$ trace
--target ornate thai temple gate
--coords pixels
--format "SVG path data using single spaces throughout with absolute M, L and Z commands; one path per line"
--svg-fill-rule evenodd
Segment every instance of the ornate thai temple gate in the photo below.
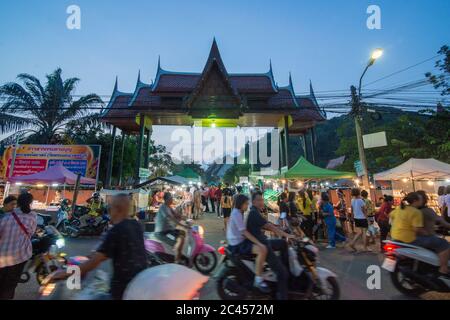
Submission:
M 309 95 L 300 96 L 295 94 L 290 75 L 288 85 L 283 87 L 277 85 L 274 80 L 271 63 L 268 73 L 237 74 L 228 73 L 220 55 L 216 41 L 214 39 L 205 67 L 201 73 L 172 72 L 162 69 L 159 60 L 155 81 L 150 84 L 142 83 L 139 72 L 136 88 L 133 93 L 123 93 L 118 90 L 117 80 L 109 103 L 102 115 L 102 121 L 112 126 L 112 140 L 105 185 L 110 187 L 117 127 L 122 131 L 121 150 L 121 160 L 117 183 L 123 184 L 123 155 L 126 135 L 138 135 L 138 155 L 135 167 L 135 178 L 139 177 L 139 169 L 143 167 L 148 168 L 149 148 L 153 125 L 174 126 L 184 125 L 189 126 L 193 125 L 227 127 L 276 127 L 280 128 L 281 166 L 288 166 L 290 157 L 288 145 L 289 137 L 295 135 L 302 137 L 306 156 L 313 162 L 315 157 L 314 127 L 317 123 L 326 120 L 326 114 L 319 108 L 311 83 Z M 310 131 L 310 142 L 305 138 Z M 309 143 L 311 148 L 305 147 Z M 311 151 L 309 156 L 307 150 Z

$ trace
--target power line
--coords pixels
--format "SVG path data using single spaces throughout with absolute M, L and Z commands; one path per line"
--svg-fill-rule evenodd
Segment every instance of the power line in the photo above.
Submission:
M 371 82 L 368 83 L 363 86 L 363 88 L 371 85 L 378 82 L 386 79 L 403 72 L 413 68 L 427 62 L 437 58 L 441 56 L 441 54 L 439 54 L 432 57 L 417 63 L 402 69 L 392 73 L 388 75 Z

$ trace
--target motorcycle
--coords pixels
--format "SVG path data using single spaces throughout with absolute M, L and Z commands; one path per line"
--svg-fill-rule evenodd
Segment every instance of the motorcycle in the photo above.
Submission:
M 45 226 L 47 226 L 51 224 L 52 219 L 51 215 L 39 213 L 37 213 L 37 219 L 36 217 L 37 223 L 37 227 L 41 228 L 45 228 Z
M 391 280 L 395 288 L 405 295 L 412 297 L 417 297 L 428 291 L 450 292 L 450 286 L 437 278 L 439 266 L 439 258 L 435 253 L 427 249 L 409 244 L 390 240 L 386 240 L 384 245 L 385 257 L 382 268 L 390 272 Z
M 201 273 L 206 275 L 211 273 L 217 267 L 217 256 L 214 249 L 211 245 L 204 243 L 203 235 L 204 231 L 203 227 L 197 225 L 191 226 L 191 222 L 188 222 L 189 227 L 186 236 L 185 244 L 183 250 L 183 257 L 182 257 L 184 264 L 190 268 L 194 267 Z M 169 245 L 162 241 L 153 233 L 146 233 L 145 242 L 145 247 L 147 252 L 150 265 L 159 265 L 167 263 L 173 263 L 175 258 L 175 253 L 172 246 Z
M 30 280 L 32 271 L 36 273 L 36 279 L 39 284 L 51 273 L 66 264 L 65 254 L 59 251 L 66 245 L 64 239 L 54 226 L 46 226 L 42 229 L 38 230 L 32 238 L 32 245 L 33 251 L 32 256 L 26 263 L 23 271 L 20 277 L 19 283 L 25 283 Z
M 56 217 L 56 222 L 55 226 L 60 233 L 64 236 L 68 236 L 68 232 L 67 229 L 70 224 L 71 219 L 70 216 L 70 208 L 68 205 L 68 201 L 65 199 L 61 201 L 60 206 L 57 212 Z
M 74 216 L 65 227 L 68 236 L 75 238 L 81 235 L 90 236 L 97 236 L 103 233 L 108 230 L 110 220 L 108 214 L 103 214 L 100 221 L 97 221 L 95 217 L 88 218 L 85 225 L 82 224 L 79 218 Z
M 318 250 L 308 238 L 300 240 L 292 240 L 293 244 L 289 248 L 289 282 L 288 295 L 289 299 L 332 300 L 338 300 L 340 296 L 340 290 L 336 274 L 322 267 L 317 267 L 318 257 Z M 221 247 L 217 250 L 224 256 L 222 262 L 221 267 L 217 274 L 217 290 L 218 294 L 222 299 L 227 300 L 258 299 L 273 299 L 276 297 L 277 285 L 277 278 L 275 274 L 269 267 L 265 266 L 262 276 L 270 289 L 270 293 L 264 294 L 253 286 L 255 273 L 255 255 L 234 255 L 225 247 Z

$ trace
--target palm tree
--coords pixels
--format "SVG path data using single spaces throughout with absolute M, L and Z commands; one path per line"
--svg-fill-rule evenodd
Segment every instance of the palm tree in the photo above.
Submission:
M 0 134 L 10 134 L 1 143 L 11 142 L 18 138 L 26 138 L 28 142 L 45 144 L 61 142 L 60 135 L 65 131 L 65 127 L 76 123 L 90 125 L 98 122 L 100 112 L 95 113 L 88 109 L 96 105 L 103 105 L 101 98 L 95 94 L 90 94 L 74 99 L 73 92 L 80 79 L 74 78 L 63 80 L 61 76 L 62 71 L 59 67 L 52 73 L 46 76 L 46 83 L 44 87 L 35 76 L 27 74 L 19 74 L 17 78 L 23 82 L 23 86 L 14 82 L 8 83 L 0 87 L 0 97 L 4 102 L 0 107 Z

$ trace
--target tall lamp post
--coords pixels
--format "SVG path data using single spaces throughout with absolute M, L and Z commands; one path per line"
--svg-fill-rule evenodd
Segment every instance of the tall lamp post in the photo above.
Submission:
M 379 58 L 383 55 L 383 50 L 379 48 L 372 52 L 370 59 L 361 76 L 359 81 L 358 94 L 356 94 L 356 89 L 353 85 L 351 89 L 352 99 L 352 112 L 354 115 L 355 121 L 355 125 L 357 140 L 359 157 L 361 162 L 363 173 L 362 181 L 365 189 L 369 190 L 370 186 L 368 169 L 367 164 L 364 148 L 362 133 L 361 125 L 362 119 L 362 106 L 361 101 L 362 97 L 361 95 L 362 81 L 367 71 L 375 62 Z

